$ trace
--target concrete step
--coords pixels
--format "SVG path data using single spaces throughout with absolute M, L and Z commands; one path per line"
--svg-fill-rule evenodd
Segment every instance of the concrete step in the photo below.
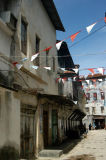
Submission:
M 63 150 L 47 150 L 45 149 L 39 152 L 39 158 L 42 157 L 52 157 L 55 158 L 53 157 L 57 158 L 59 157 L 63 154 Z

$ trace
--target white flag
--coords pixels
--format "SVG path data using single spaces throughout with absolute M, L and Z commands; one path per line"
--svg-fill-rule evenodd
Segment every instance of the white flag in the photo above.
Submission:
M 21 64 L 16 64 L 17 69 L 20 70 L 21 69 L 23 65 Z
M 38 53 L 36 54 L 31 57 L 31 61 L 32 61 L 36 58 L 38 58 L 36 57 L 40 54 Z
M 77 104 L 77 101 L 74 101 L 75 104 Z
M 86 28 L 86 29 L 88 33 L 88 35 L 96 24 L 95 22 L 94 24 L 90 25 L 87 27 Z
M 21 60 L 23 62 L 28 60 L 28 58 L 26 57 Z
M 77 72 L 78 74 L 79 69 L 73 69 L 77 75 Z
M 59 83 L 60 83 L 62 79 L 60 77 L 59 79 Z
M 89 80 L 87 80 L 86 81 L 89 85 Z
M 45 69 L 50 70 L 51 70 L 51 67 L 44 67 Z
M 102 79 L 98 79 L 98 81 L 102 81 Z
M 97 69 L 103 76 L 104 72 L 104 69 L 102 68 L 97 68 Z
M 76 81 L 76 77 L 75 78 L 74 76 L 73 81 Z
M 59 41 L 61 42 L 56 43 L 56 47 L 58 51 L 59 50 L 61 46 L 63 41 Z
M 65 68 L 61 68 L 61 70 L 65 71 Z
M 38 68 L 38 66 L 33 66 L 35 65 L 31 66 L 32 68 L 37 70 Z
M 63 84 L 66 82 L 64 81 L 66 80 L 62 79 Z

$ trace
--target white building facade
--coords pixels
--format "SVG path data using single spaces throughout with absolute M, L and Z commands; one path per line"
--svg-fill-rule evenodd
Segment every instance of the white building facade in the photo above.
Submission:
M 91 79 L 83 81 L 83 86 L 85 91 L 86 97 L 86 103 L 85 107 L 87 116 L 84 119 L 85 124 L 86 122 L 87 128 L 91 123 L 92 127 L 93 128 L 98 129 L 102 129 L 106 127 L 106 79 L 104 74 L 103 76 L 95 77 L 97 78 L 93 77 Z

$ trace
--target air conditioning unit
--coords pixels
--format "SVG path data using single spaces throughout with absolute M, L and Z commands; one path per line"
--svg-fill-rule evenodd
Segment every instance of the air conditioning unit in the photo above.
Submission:
M 17 29 L 16 28 L 17 20 L 15 17 L 11 12 L 12 11 L 2 11 L 1 13 L 0 11 L 0 16 L 2 19 L 8 26 L 10 28 L 13 30 Z

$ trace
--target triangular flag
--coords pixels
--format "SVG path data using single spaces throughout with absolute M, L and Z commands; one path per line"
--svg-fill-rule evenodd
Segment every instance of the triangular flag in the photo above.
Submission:
M 96 89 L 96 82 L 94 85 Z
M 23 62 L 27 60 L 28 58 L 26 58 L 26 57 L 21 60 Z
M 58 51 L 59 50 L 61 46 L 63 41 L 59 41 L 61 42 L 56 43 L 56 47 Z
M 77 104 L 77 101 L 72 101 L 76 104 Z
M 31 61 L 32 61 L 36 58 L 38 57 L 39 53 L 36 54 L 31 57 Z
M 61 70 L 65 71 L 65 68 L 61 68 Z
M 48 51 L 53 47 L 51 46 L 47 48 L 42 51 Z
M 106 17 L 104 17 L 104 20 L 106 24 Z
M 61 79 L 64 84 L 65 82 L 65 80 L 63 78 Z
M 32 68 L 37 70 L 38 68 L 39 67 L 34 65 L 30 67 L 32 67 Z
M 96 79 L 92 79 L 92 80 L 95 84 L 96 80 Z
M 98 79 L 98 81 L 102 82 L 102 79 Z
M 86 79 L 88 75 L 84 75 L 85 80 Z
M 82 84 L 81 88 L 83 89 L 84 87 Z
M 88 35 L 96 24 L 95 22 L 94 24 L 90 25 L 87 27 L 86 28 L 86 29 L 88 33 Z
M 12 63 L 16 68 L 16 64 L 18 64 L 18 62 L 14 62 Z
M 75 78 L 74 76 L 73 81 L 76 81 L 76 77 Z
M 68 78 L 68 81 L 72 81 L 72 79 L 70 78 Z
M 45 69 L 50 70 L 51 70 L 51 67 L 44 67 Z
M 21 64 L 16 64 L 17 69 L 20 70 L 21 69 L 23 65 Z
M 58 82 L 60 78 L 56 78 L 56 84 Z
M 77 72 L 78 74 L 79 69 L 73 69 L 77 75 Z
M 85 81 L 89 84 L 90 81 L 88 80 Z
M 94 69 L 90 68 L 92 69 L 87 69 L 92 72 L 93 75 L 94 73 Z
M 70 37 L 72 41 L 73 42 L 76 37 L 80 32 L 80 31 L 76 33 L 70 36 Z
M 103 76 L 104 72 L 104 69 L 102 68 L 97 68 L 97 69 Z
M 60 77 L 59 79 L 59 83 L 60 83 L 62 79 Z

